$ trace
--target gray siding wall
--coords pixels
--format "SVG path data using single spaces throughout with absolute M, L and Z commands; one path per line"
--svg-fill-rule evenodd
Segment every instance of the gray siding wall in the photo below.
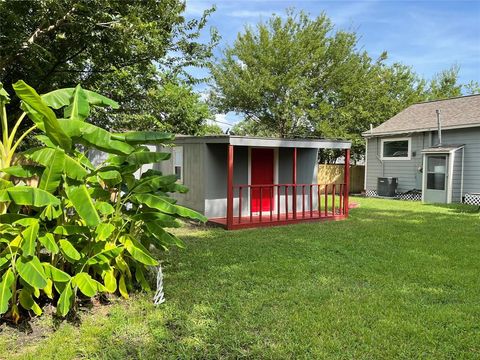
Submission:
M 91 162 L 93 166 L 97 167 L 107 160 L 109 154 L 100 150 L 94 149 L 88 149 L 88 158 Z M 137 179 L 145 172 L 150 169 L 157 169 L 157 164 L 145 164 L 136 172 L 134 174 Z M 154 145 L 146 145 L 150 151 L 165 152 L 163 147 Z
M 442 134 L 442 142 L 446 144 L 465 144 L 464 153 L 465 158 L 464 161 L 464 190 L 463 194 L 471 192 L 480 192 L 480 127 L 478 128 L 473 128 L 443 131 Z M 433 138 L 436 139 L 436 134 Z
M 204 215 L 210 218 L 215 217 L 225 217 L 226 215 L 227 174 L 227 144 L 207 144 L 205 152 L 204 176 L 205 178 L 205 197 L 204 202 L 205 210 Z
M 422 173 L 418 170 L 423 164 L 421 150 L 428 146 L 430 137 L 425 133 L 420 133 L 409 136 L 394 136 L 389 138 L 406 137 L 411 137 L 411 147 L 412 155 L 410 160 L 380 160 L 381 154 L 381 138 L 370 138 L 367 142 L 367 162 L 366 190 L 377 190 L 377 177 L 398 177 L 398 191 L 403 192 L 414 189 L 421 190 L 422 180 Z M 386 140 L 388 137 L 384 137 Z
M 210 218 L 215 217 L 226 217 L 226 210 L 227 204 L 226 200 L 227 192 L 227 164 L 228 146 L 225 144 L 206 144 L 205 160 L 206 159 L 204 167 L 206 183 L 205 192 L 205 210 L 204 215 Z M 234 147 L 234 177 L 233 181 L 234 185 L 248 184 L 248 147 Z M 238 191 L 234 192 L 234 215 L 238 214 Z M 248 203 L 245 199 L 246 190 L 244 190 L 242 204 L 242 210 L 246 215 Z
M 297 150 L 297 183 L 302 184 L 318 184 L 318 149 L 305 149 L 301 148 Z M 318 192 L 316 187 L 312 187 L 312 209 L 318 209 Z M 302 188 L 297 188 L 297 209 L 300 211 L 303 207 L 302 203 L 303 199 L 302 192 Z M 310 210 L 309 193 L 310 195 L 310 187 L 306 186 L 305 189 L 305 210 Z
M 297 184 L 317 184 L 318 164 L 317 160 L 318 156 L 318 149 L 307 149 L 299 148 L 297 151 Z M 278 184 L 291 184 L 293 181 L 293 148 L 280 148 L 278 151 L 279 160 L 278 179 Z M 297 191 L 297 209 L 301 209 L 302 205 L 302 197 L 301 193 L 302 189 L 298 186 Z M 318 202 L 318 193 L 316 187 L 313 190 L 313 208 L 316 209 Z M 292 188 L 290 188 L 288 192 L 288 200 L 289 212 L 292 212 Z M 285 197 L 281 195 L 280 207 L 281 213 L 285 213 L 286 205 Z M 306 203 L 305 209 L 310 210 L 309 201 L 309 187 L 306 187 L 306 197 L 305 195 Z M 283 195 L 285 190 L 281 187 L 281 194 Z
M 189 190 L 186 194 L 175 193 L 171 196 L 178 201 L 178 204 L 188 207 L 202 213 L 204 212 L 205 179 L 204 178 L 203 170 L 205 159 L 205 144 L 183 144 L 183 183 Z M 174 174 L 173 158 L 170 159 L 157 164 L 159 170 L 166 174 Z M 171 153 L 172 148 L 159 149 L 159 151 Z

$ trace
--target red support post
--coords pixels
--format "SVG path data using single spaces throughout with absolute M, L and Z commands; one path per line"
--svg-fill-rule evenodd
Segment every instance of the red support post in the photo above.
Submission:
M 227 163 L 228 167 L 227 178 L 227 229 L 229 230 L 233 228 L 233 167 L 234 153 L 234 149 L 233 145 L 228 144 L 228 158 Z
M 350 149 L 346 149 L 345 152 L 345 157 L 344 178 L 344 192 L 343 203 L 344 213 L 346 217 L 348 217 L 349 211 L 349 199 L 350 177 Z
M 296 186 L 297 180 L 297 147 L 293 148 L 293 159 L 292 180 L 293 185 L 292 194 L 292 203 L 293 219 L 296 219 L 297 205 L 297 190 Z

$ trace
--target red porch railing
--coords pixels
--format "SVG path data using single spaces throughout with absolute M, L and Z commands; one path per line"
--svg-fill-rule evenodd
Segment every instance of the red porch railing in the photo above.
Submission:
M 220 218 L 210 219 L 211 222 L 223 225 L 228 229 L 236 229 L 246 227 L 277 225 L 310 220 L 335 219 L 343 219 L 348 217 L 349 176 L 350 164 L 350 149 L 345 149 L 345 165 L 344 180 L 342 184 L 297 184 L 297 149 L 293 148 L 292 184 L 240 185 L 233 185 L 233 170 L 234 148 L 230 143 L 228 147 L 227 166 L 227 207 L 226 218 Z M 254 207 L 252 202 L 255 198 L 257 203 Z M 246 200 L 246 209 L 244 206 Z
M 264 185 L 233 185 L 234 210 L 232 217 L 231 228 L 241 228 L 291 223 L 309 220 L 336 219 L 342 219 L 346 216 L 345 197 L 345 184 L 266 184 Z M 222 223 L 227 219 L 211 219 L 212 222 Z

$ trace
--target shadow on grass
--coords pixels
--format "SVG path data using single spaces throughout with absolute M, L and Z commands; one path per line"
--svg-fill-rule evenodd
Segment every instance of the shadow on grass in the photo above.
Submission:
M 465 204 L 424 204 L 424 206 L 428 206 L 428 207 L 432 206 L 438 208 L 443 208 L 451 210 L 452 212 L 459 213 L 472 213 L 472 214 L 476 213 L 480 213 L 480 206 L 471 205 Z

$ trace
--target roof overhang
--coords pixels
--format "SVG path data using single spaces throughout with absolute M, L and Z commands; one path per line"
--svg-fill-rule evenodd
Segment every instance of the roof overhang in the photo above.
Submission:
M 328 149 L 351 149 L 351 142 L 342 140 L 316 139 L 308 139 L 304 138 L 292 139 L 277 138 L 255 137 L 246 136 L 228 135 L 206 136 L 186 136 L 178 135 L 174 141 L 175 144 L 203 143 L 208 144 L 228 144 L 236 146 L 259 147 L 282 148 L 305 148 Z
M 405 134 L 423 132 L 436 131 L 439 129 L 436 127 L 428 127 L 430 128 L 411 129 L 407 129 L 394 131 L 380 132 L 373 132 L 367 131 L 362 133 L 362 136 L 366 138 L 376 137 Z M 469 124 L 467 125 L 444 126 L 441 127 L 443 131 L 447 130 L 451 130 L 469 128 L 480 127 L 480 124 Z
M 464 147 L 463 143 L 460 145 L 439 145 L 432 147 L 424 149 L 420 152 L 423 154 L 427 154 L 444 153 L 450 153 L 458 150 Z

